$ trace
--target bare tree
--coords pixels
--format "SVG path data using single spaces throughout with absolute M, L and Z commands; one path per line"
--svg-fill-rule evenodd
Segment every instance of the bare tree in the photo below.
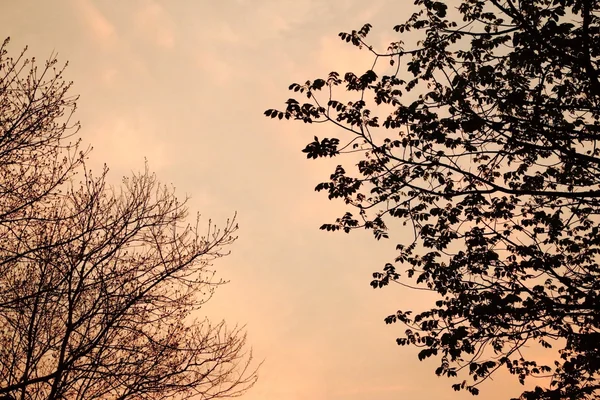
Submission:
M 45 198 L 56 196 L 56 189 L 73 175 L 85 156 L 79 149 L 79 141 L 70 142 L 78 130 L 79 124 L 70 122 L 76 106 L 77 97 L 67 94 L 72 84 L 63 80 L 64 67 L 58 69 L 56 57 L 51 57 L 41 69 L 35 63 L 35 59 L 24 58 L 25 49 L 16 60 L 8 56 L 6 48 L 9 41 L 7 38 L 0 47 L 0 199 L 0 224 L 10 224 L 13 219 L 21 219 L 30 213 L 35 203 Z
M 62 79 L 63 69 L 54 69 L 57 61 L 53 58 L 40 70 L 22 55 L 15 60 L 7 57 L 5 42 L 0 51 L 0 397 L 20 399 L 156 399 L 176 397 L 210 399 L 240 395 L 256 380 L 251 354 L 246 350 L 244 333 L 238 328 L 228 329 L 223 322 L 215 324 L 193 317 L 222 281 L 216 280 L 210 263 L 228 253 L 223 250 L 235 240 L 236 222 L 232 218 L 220 230 L 210 223 L 203 229 L 196 218 L 195 224 L 187 224 L 188 213 L 185 202 L 179 202 L 171 189 L 159 183 L 148 170 L 124 179 L 120 188 L 113 188 L 106 183 L 106 169 L 97 177 L 87 170 L 77 141 L 68 142 L 79 127 L 69 122 L 77 99 L 68 95 L 69 84 Z

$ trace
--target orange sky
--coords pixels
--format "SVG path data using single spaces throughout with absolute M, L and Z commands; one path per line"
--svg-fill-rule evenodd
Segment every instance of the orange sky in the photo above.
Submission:
M 392 27 L 407 17 L 411 7 L 401 0 L 268 0 L 110 1 L 106 0 L 18 1 L 3 0 L 0 4 L 0 37 L 12 36 L 10 50 L 14 56 L 27 44 L 30 56 L 45 59 L 54 51 L 70 63 L 65 77 L 75 82 L 73 92 L 81 94 L 78 111 L 84 142 L 93 145 L 92 165 L 109 164 L 114 183 L 124 174 L 143 169 L 144 157 L 163 182 L 174 184 L 180 196 L 191 195 L 190 208 L 219 223 L 237 211 L 241 231 L 230 256 L 215 264 L 220 277 L 231 280 L 205 308 L 209 317 L 246 325 L 256 358 L 265 360 L 257 385 L 242 399 L 255 400 L 471 399 L 470 395 L 451 391 L 451 381 L 434 376 L 435 363 L 417 361 L 415 350 L 396 346 L 394 341 L 401 325 L 386 326 L 382 319 L 402 306 L 427 301 L 422 295 L 395 287 L 375 291 L 369 287 L 370 275 L 394 257 L 394 245 L 403 238 L 401 229 L 392 232 L 390 241 L 375 242 L 370 234 L 332 234 L 317 230 L 319 225 L 341 215 L 344 206 L 312 191 L 315 185 L 328 177 L 333 163 L 309 162 L 300 151 L 310 138 L 330 129 L 268 120 L 262 114 L 266 108 L 282 107 L 290 83 L 324 75 L 332 69 L 362 71 L 373 62 L 369 55 L 339 41 L 338 31 L 356 29 L 368 21 L 375 26 L 372 42 L 383 45 L 394 38 Z M 499 376 L 483 387 L 482 399 L 505 399 L 520 394 L 520 388 Z

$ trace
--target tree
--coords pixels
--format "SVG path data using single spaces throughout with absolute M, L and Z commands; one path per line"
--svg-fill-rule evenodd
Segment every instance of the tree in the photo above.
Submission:
M 419 359 L 434 357 L 440 362 L 435 374 L 451 377 L 464 376 L 452 388 L 478 394 L 478 385 L 502 367 L 518 377 L 522 384 L 528 377 L 548 377 L 539 387 L 522 392 L 523 399 L 592 399 L 600 394 L 600 218 L 600 3 L 592 0 L 466 0 L 459 2 L 416 0 L 418 11 L 393 29 L 401 36 L 384 53 L 367 44 L 370 23 L 350 33 L 339 33 L 342 40 L 369 52 L 374 58 L 373 68 L 363 73 L 330 73 L 327 77 L 289 86 L 309 99 L 304 102 L 289 98 L 285 110 L 266 110 L 266 117 L 332 123 L 344 134 L 339 138 L 316 138 L 303 149 L 308 158 L 339 157 L 344 153 L 348 163 L 357 160 L 356 168 L 339 165 L 327 181 L 315 186 L 331 199 L 342 199 L 350 209 L 341 218 L 320 228 L 330 231 L 369 228 L 377 239 L 385 238 L 400 222 L 413 237 L 397 245 L 398 257 L 375 274 L 371 285 L 377 289 L 393 282 L 430 291 L 437 298 L 423 311 L 401 310 L 385 318 L 386 323 L 402 322 L 408 328 L 396 343 L 420 347 Z M 556 355 L 554 363 L 543 362 L 531 346 L 547 348 L 545 355 Z M 405 48 L 401 38 L 416 39 L 416 45 Z
M 97 178 L 85 166 L 86 151 L 79 151 L 79 141 L 72 139 L 79 126 L 70 122 L 77 98 L 69 96 L 70 84 L 63 80 L 63 68 L 57 68 L 54 56 L 41 68 L 22 54 L 16 59 L 8 58 L 5 41 L 0 53 L 0 397 L 10 399 L 106 399 L 219 398 L 240 395 L 254 383 L 256 376 L 242 330 L 197 319 L 193 315 L 211 296 L 215 288 L 224 282 L 214 279 L 211 262 L 227 254 L 224 249 L 232 243 L 237 226 L 234 218 L 219 229 L 210 223 L 204 228 L 198 223 L 188 224 L 186 203 L 177 200 L 172 189 L 160 184 L 148 170 L 124 179 L 120 189 L 106 183 L 106 168 Z

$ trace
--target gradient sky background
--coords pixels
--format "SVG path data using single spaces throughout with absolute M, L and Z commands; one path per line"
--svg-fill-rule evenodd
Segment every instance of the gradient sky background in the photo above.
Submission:
M 384 49 L 395 36 L 392 27 L 410 15 L 412 3 L 398 0 L 281 0 L 109 1 L 75 0 L 53 1 L 0 0 L 0 36 L 13 38 L 9 50 L 14 57 L 28 44 L 28 55 L 43 60 L 56 51 L 61 61 L 69 61 L 66 79 L 74 81 L 73 93 L 81 94 L 78 111 L 84 142 L 94 147 L 90 163 L 97 167 L 106 162 L 111 170 L 110 179 L 118 183 L 120 176 L 143 169 L 145 156 L 161 181 L 174 184 L 180 196 L 191 195 L 190 208 L 219 223 L 237 211 L 240 230 L 232 255 L 215 264 L 220 277 L 232 282 L 220 289 L 205 311 L 212 318 L 247 325 L 248 338 L 257 359 L 265 359 L 257 385 L 242 398 L 248 400 L 470 399 L 470 394 L 452 392 L 450 380 L 434 376 L 435 363 L 417 361 L 415 349 L 397 347 L 394 341 L 402 325 L 385 326 L 382 318 L 404 306 L 427 302 L 421 294 L 394 287 L 377 291 L 369 288 L 370 275 L 394 258 L 394 244 L 402 240 L 402 228 L 392 231 L 389 241 L 375 242 L 370 234 L 359 232 L 349 235 L 319 231 L 318 226 L 344 213 L 343 204 L 331 202 L 313 191 L 314 186 L 328 177 L 333 162 L 308 162 L 300 151 L 313 135 L 323 136 L 330 128 L 267 120 L 262 114 L 266 108 L 283 108 L 289 83 L 323 76 L 331 70 L 364 72 L 372 62 L 370 55 L 340 41 L 336 33 L 356 29 L 368 21 L 376 27 L 370 41 Z M 479 398 L 495 400 L 518 395 L 522 388 L 500 375 L 485 384 Z

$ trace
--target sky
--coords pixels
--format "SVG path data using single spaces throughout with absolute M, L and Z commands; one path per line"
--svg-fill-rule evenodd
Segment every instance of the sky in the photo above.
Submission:
M 262 113 L 269 108 L 284 108 L 289 84 L 319 77 L 332 70 L 364 72 L 373 61 L 368 54 L 339 40 L 337 33 L 359 28 L 367 21 L 375 26 L 370 41 L 384 50 L 395 37 L 392 27 L 410 16 L 410 2 L 386 0 L 210 0 L 168 1 L 138 0 L 116 1 L 88 0 L 24 1 L 0 0 L 0 36 L 12 38 L 9 50 L 14 56 L 29 45 L 28 55 L 42 60 L 57 52 L 59 60 L 70 62 L 64 77 L 74 82 L 73 93 L 80 94 L 77 115 L 82 125 L 81 136 L 85 144 L 93 146 L 89 164 L 98 169 L 105 162 L 110 169 L 109 179 L 118 184 L 120 177 L 143 169 L 145 160 L 163 183 L 172 184 L 180 197 L 190 196 L 189 209 L 218 224 L 237 213 L 239 239 L 231 248 L 232 254 L 214 265 L 219 277 L 231 282 L 221 288 L 202 311 L 212 319 L 245 326 L 256 360 L 263 361 L 256 386 L 241 398 L 251 400 L 469 399 L 471 395 L 451 391 L 452 380 L 435 377 L 436 362 L 418 362 L 415 349 L 398 347 L 394 341 L 403 329 L 401 325 L 385 325 L 383 319 L 402 307 L 427 305 L 428 297 L 396 286 L 374 291 L 369 285 L 372 273 L 394 258 L 394 246 L 409 235 L 400 228 L 392 232 L 389 241 L 376 242 L 369 233 L 357 232 L 349 235 L 319 231 L 318 226 L 343 214 L 345 206 L 313 191 L 316 184 L 327 179 L 337 161 L 308 161 L 300 150 L 315 136 L 336 135 L 330 128 L 266 119 Z M 479 398 L 494 400 L 517 396 L 522 389 L 503 374 L 484 384 Z

